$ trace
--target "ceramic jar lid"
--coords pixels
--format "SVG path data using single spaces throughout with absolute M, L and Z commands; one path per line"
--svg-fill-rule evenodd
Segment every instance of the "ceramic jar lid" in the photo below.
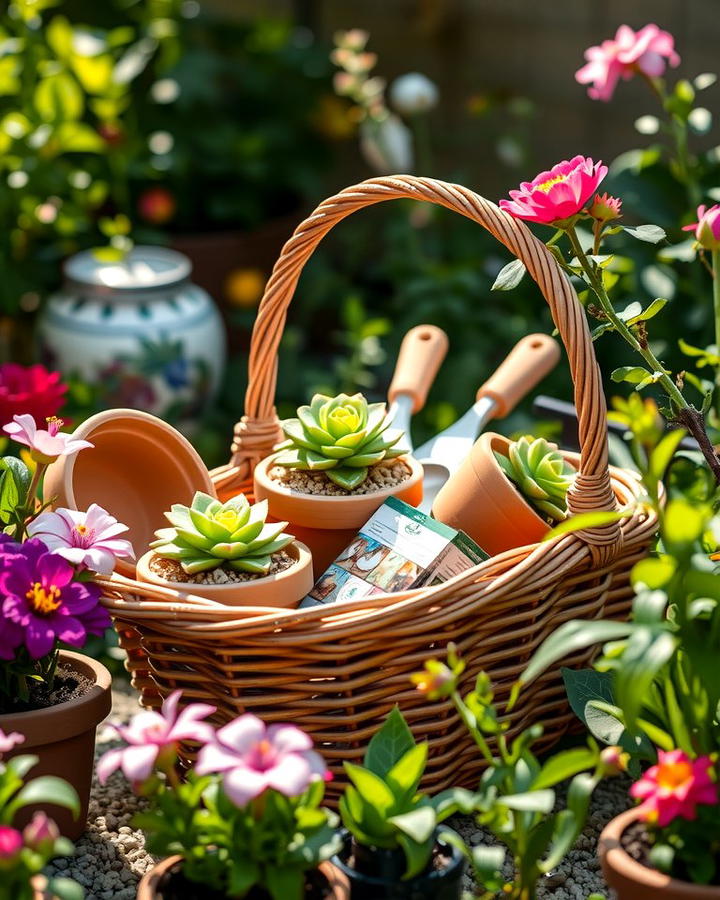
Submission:
M 190 260 L 183 254 L 165 247 L 145 246 L 136 246 L 120 261 L 104 261 L 92 250 L 80 251 L 65 262 L 64 273 L 67 284 L 77 290 L 98 294 L 156 291 L 163 290 L 187 280 L 192 270 Z
M 215 491 L 206 466 L 191 444 L 175 429 L 162 420 L 142 411 L 130 409 L 111 409 L 92 416 L 75 430 L 73 437 L 90 441 L 94 446 L 69 457 L 60 457 L 46 470 L 43 493 L 47 500 L 55 498 L 52 506 L 86 510 L 94 501 L 129 528 L 128 538 L 132 543 L 138 558 L 146 552 L 155 530 L 167 524 L 163 514 L 175 503 L 190 505 L 195 492 L 199 490 L 214 496 Z M 135 567 L 132 562 L 119 560 L 116 569 L 122 576 L 135 577 Z

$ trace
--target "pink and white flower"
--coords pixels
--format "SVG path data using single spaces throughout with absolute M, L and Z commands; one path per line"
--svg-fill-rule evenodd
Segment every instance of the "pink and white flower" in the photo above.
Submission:
M 720 203 L 708 208 L 702 205 L 697 208 L 697 222 L 682 227 L 684 231 L 690 231 L 695 233 L 695 238 L 702 248 L 711 251 L 720 249 Z
M 129 541 L 118 536 L 128 531 L 127 527 L 94 502 L 86 512 L 82 512 L 61 508 L 54 512 L 44 512 L 28 525 L 28 536 L 40 539 L 52 553 L 61 556 L 77 567 L 103 575 L 112 574 L 117 558 L 135 558 L 133 547 Z
M 502 199 L 499 203 L 500 208 L 517 218 L 544 224 L 550 224 L 567 219 L 577 214 L 585 205 L 609 170 L 600 161 L 596 163 L 591 159 L 579 155 L 569 160 L 565 160 L 538 175 L 530 182 L 523 182 L 518 190 L 509 191 L 512 200 Z
M 88 441 L 74 439 L 71 435 L 60 431 L 64 421 L 53 416 L 47 419 L 47 430 L 38 429 L 32 415 L 27 414 L 13 416 L 13 422 L 4 425 L 3 429 L 13 440 L 30 448 L 33 459 L 38 463 L 49 464 L 59 457 L 71 455 L 85 448 L 90 448 L 94 445 Z
M 680 58 L 674 48 L 674 38 L 669 32 L 662 30 L 655 24 L 648 24 L 637 32 L 625 24 L 619 27 L 613 40 L 604 40 L 599 46 L 592 46 L 585 51 L 586 65 L 576 72 L 575 77 L 579 84 L 589 84 L 588 94 L 591 98 L 607 102 L 611 99 L 619 79 L 629 80 L 638 72 L 650 77 L 662 77 L 668 63 L 674 68 L 679 64 Z
M 97 773 L 100 783 L 104 784 L 109 776 L 120 768 L 131 783 L 141 783 L 151 775 L 155 767 L 163 768 L 174 763 L 178 742 L 185 740 L 206 743 L 214 737 L 214 731 L 211 725 L 201 720 L 215 712 L 215 706 L 199 703 L 189 704 L 178 713 L 178 705 L 183 691 L 178 690 L 173 692 L 165 699 L 160 712 L 144 711 L 134 716 L 127 726 L 116 726 L 116 730 L 128 746 L 107 751 L 97 763 Z
M 712 760 L 707 756 L 691 760 L 681 749 L 670 751 L 658 750 L 658 764 L 648 769 L 638 781 L 632 785 L 630 792 L 633 797 L 644 801 L 637 809 L 642 820 L 664 827 L 679 817 L 691 821 L 697 817 L 696 807 L 700 804 L 714 805 L 718 803 L 718 787 L 712 776 L 713 766 Z
M 16 746 L 23 743 L 26 737 L 18 732 L 11 732 L 7 734 L 0 728 L 0 755 L 1 755 L 10 751 Z
M 242 808 L 269 787 L 289 797 L 300 796 L 316 779 L 330 780 L 331 776 L 321 756 L 313 750 L 310 737 L 295 726 L 282 724 L 266 725 L 257 717 L 248 713 L 239 717 L 217 731 L 213 740 L 201 749 L 195 769 L 198 774 L 223 773 L 223 789 L 233 803 Z

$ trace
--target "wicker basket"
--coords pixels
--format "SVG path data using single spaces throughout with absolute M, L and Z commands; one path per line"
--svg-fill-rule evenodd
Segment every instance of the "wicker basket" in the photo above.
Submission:
M 143 704 L 154 708 L 169 691 L 181 687 L 187 698 L 216 704 L 220 722 L 248 709 L 270 721 L 293 721 L 312 734 L 334 772 L 341 775 L 343 760 L 361 761 L 367 742 L 394 704 L 399 703 L 417 738 L 431 742 L 425 788 L 436 791 L 454 784 L 474 785 L 480 768 L 478 754 L 448 702 L 429 703 L 411 686 L 409 675 L 453 640 L 467 661 L 467 688 L 482 667 L 491 675 L 501 702 L 536 648 L 560 624 L 571 619 L 625 615 L 631 594 L 628 577 L 632 565 L 645 553 L 656 523 L 640 510 L 618 522 L 562 537 L 551 543 L 514 549 L 436 587 L 298 611 L 229 608 L 198 598 L 183 599 L 175 593 L 117 577 L 104 581 L 105 603 L 113 617 Z M 231 463 L 213 474 L 220 495 L 251 491 L 253 466 L 270 452 L 280 433 L 274 407 L 277 354 L 287 310 L 302 268 L 323 236 L 349 213 L 386 200 L 408 198 L 435 203 L 459 213 L 483 226 L 524 262 L 546 298 L 569 357 L 579 415 L 579 474 L 568 503 L 572 513 L 610 509 L 634 502 L 641 490 L 633 473 L 608 468 L 605 400 L 585 317 L 573 289 L 546 247 L 522 224 L 466 188 L 424 178 L 401 176 L 371 179 L 323 202 L 287 242 L 266 288 L 253 333 L 245 416 L 236 428 Z M 545 742 L 557 740 L 573 720 L 557 670 L 546 673 L 525 691 L 513 713 L 511 735 L 536 720 L 545 723 Z M 590 654 L 569 657 L 567 664 L 582 664 Z M 330 796 L 336 796 L 340 779 L 331 785 Z

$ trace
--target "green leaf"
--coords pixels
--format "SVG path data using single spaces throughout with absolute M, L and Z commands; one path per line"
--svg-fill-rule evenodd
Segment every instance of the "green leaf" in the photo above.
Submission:
M 615 522 L 632 515 L 632 510 L 626 509 L 624 510 L 588 512 L 570 516 L 552 529 L 543 537 L 542 541 L 550 541 L 564 535 L 584 530 L 603 526 Z
M 404 852 L 407 863 L 407 869 L 403 876 L 403 880 L 408 880 L 420 874 L 426 868 L 431 857 L 434 844 L 434 836 L 432 835 L 422 844 L 416 842 L 406 834 L 400 833 L 397 837 L 398 844 L 400 845 Z
M 406 813 L 390 817 L 388 821 L 417 843 L 425 843 L 432 835 L 436 826 L 436 819 L 434 810 L 431 805 L 419 807 Z
M 641 626 L 634 631 L 627 642 L 615 678 L 617 702 L 624 714 L 627 727 L 633 732 L 636 728 L 638 717 L 643 706 L 644 698 L 654 680 L 660 671 L 672 657 L 678 644 L 678 639 L 667 630 Z
M 688 549 L 702 537 L 709 514 L 707 508 L 693 505 L 682 499 L 676 499 L 669 502 L 666 508 L 663 524 L 662 535 L 663 539 L 668 547 L 673 545 L 678 549 Z
M 0 459 L 0 521 L 6 524 L 10 522 L 12 515 L 18 507 L 23 506 L 27 500 L 27 494 L 31 479 L 30 473 L 26 465 L 17 458 L 8 456 Z
M 470 856 L 477 880 L 488 891 L 498 891 L 504 886 L 504 879 L 502 871 L 505 860 L 506 852 L 505 848 L 500 846 L 493 846 L 479 845 L 471 849 Z
M 403 756 L 415 746 L 415 740 L 399 708 L 395 706 L 379 730 L 370 741 L 364 759 L 364 766 L 380 778 L 385 778 L 390 771 Z
M 302 867 L 293 868 L 280 865 L 266 865 L 264 870 L 266 886 L 272 900 L 302 900 L 305 893 L 304 887 L 305 879 L 305 874 Z
M 41 776 L 26 783 L 10 804 L 14 810 L 33 804 L 45 805 L 49 803 L 69 809 L 76 818 L 80 812 L 80 805 L 77 793 L 73 787 L 62 779 L 55 776 Z
M 630 318 L 625 320 L 627 325 L 634 325 L 641 321 L 647 321 L 653 318 L 666 306 L 669 301 L 666 299 L 660 298 L 656 298 L 643 310 L 638 314 L 631 316 Z
M 344 766 L 346 773 L 362 799 L 367 804 L 372 805 L 379 815 L 384 817 L 393 806 L 395 799 L 393 794 L 381 777 L 366 768 L 345 761 Z
M 621 226 L 623 231 L 635 238 L 641 241 L 656 244 L 666 238 L 666 232 L 660 226 L 649 224 L 637 226 Z
M 681 442 L 686 435 L 686 430 L 679 428 L 671 431 L 664 436 L 652 451 L 649 458 L 648 473 L 650 477 L 656 481 L 662 481 L 666 471 L 675 453 Z
M 552 787 L 562 781 L 580 772 L 594 767 L 598 759 L 597 749 L 593 749 L 586 747 L 580 747 L 560 752 L 548 759 L 543 765 L 541 770 L 532 783 L 531 788 L 535 790 Z
M 526 684 L 532 681 L 544 671 L 561 659 L 577 651 L 596 644 L 626 637 L 633 629 L 633 624 L 625 622 L 594 620 L 589 621 L 573 620 L 562 625 L 551 634 L 536 651 L 520 678 L 520 684 Z
M 42 120 L 48 123 L 58 123 L 64 121 L 71 121 L 79 119 L 83 113 L 84 103 L 82 90 L 74 79 L 66 73 L 60 72 L 41 79 L 36 86 L 33 97 L 34 105 Z
M 428 747 L 427 743 L 422 743 L 411 748 L 392 768 L 385 777 L 386 782 L 400 803 L 406 803 L 411 801 L 416 792 L 425 768 Z
M 638 562 L 631 571 L 631 577 L 634 588 L 645 584 L 648 589 L 653 590 L 665 587 L 674 575 L 677 568 L 677 562 L 673 557 L 665 555 L 661 557 L 649 557 Z
M 497 798 L 497 803 L 507 807 L 507 808 L 522 812 L 538 812 L 544 814 L 548 814 L 552 811 L 555 801 L 555 792 L 551 790 L 535 790 L 517 794 L 505 795 Z
M 617 383 L 626 382 L 632 384 L 639 384 L 654 374 L 644 368 L 639 366 L 624 366 L 615 369 L 611 374 L 611 380 Z
M 61 877 L 48 878 L 48 890 L 47 895 L 60 900 L 83 900 L 85 893 L 84 889 L 76 882 L 69 878 Z
M 491 288 L 494 291 L 508 291 L 516 287 L 522 280 L 526 272 L 526 266 L 521 260 L 515 259 L 503 267 L 498 274 Z

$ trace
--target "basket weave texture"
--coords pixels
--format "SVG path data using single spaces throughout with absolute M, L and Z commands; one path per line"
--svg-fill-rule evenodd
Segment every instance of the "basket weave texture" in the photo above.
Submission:
M 476 749 L 447 700 L 429 703 L 413 687 L 408 677 L 432 656 L 443 656 L 447 643 L 453 640 L 467 663 L 464 688 L 469 689 L 479 669 L 488 671 L 501 703 L 538 645 L 562 623 L 575 618 L 621 617 L 627 613 L 631 595 L 629 570 L 645 553 L 656 525 L 652 517 L 640 508 L 620 521 L 564 536 L 554 541 L 507 551 L 439 586 L 322 607 L 286 611 L 230 607 L 114 576 L 103 581 L 105 604 L 113 618 L 144 706 L 157 707 L 172 689 L 183 688 L 185 699 L 216 704 L 218 722 L 250 710 L 270 722 L 291 721 L 310 732 L 336 776 L 342 774 L 342 761 L 361 762 L 368 741 L 397 702 L 418 739 L 427 739 L 431 747 L 424 788 L 437 791 L 456 784 L 475 786 L 481 765 Z M 236 426 L 230 464 L 212 473 L 219 495 L 251 494 L 253 467 L 272 450 L 280 434 L 274 403 L 278 350 L 288 307 L 303 267 L 324 235 L 350 213 L 386 200 L 406 198 L 439 204 L 480 224 L 523 261 L 547 301 L 569 359 L 578 412 L 581 454 L 567 454 L 580 470 L 568 502 L 571 514 L 634 505 L 642 492 L 634 473 L 608 467 L 606 409 L 601 380 L 584 314 L 571 285 L 548 250 L 525 226 L 467 188 L 426 178 L 397 176 L 367 180 L 323 202 L 296 230 L 283 249 L 266 288 L 253 332 L 244 418 Z M 574 721 L 557 668 L 527 687 L 513 711 L 510 736 L 538 720 L 545 725 L 544 742 L 553 743 Z M 583 664 L 589 652 L 568 656 L 567 665 Z M 329 783 L 329 799 L 336 798 L 342 778 Z

